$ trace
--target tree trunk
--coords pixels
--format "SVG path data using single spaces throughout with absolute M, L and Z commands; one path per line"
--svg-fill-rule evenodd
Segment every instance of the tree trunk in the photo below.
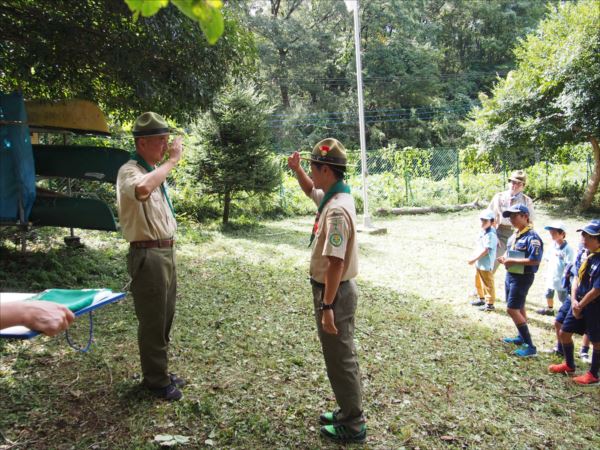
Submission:
M 226 191 L 224 197 L 224 205 L 222 222 L 224 225 L 228 224 L 230 208 L 231 200 L 231 193 L 230 191 Z
M 584 211 L 590 208 L 594 197 L 597 191 L 598 187 L 600 183 L 600 146 L 597 139 L 593 136 L 588 136 L 592 146 L 594 159 L 594 167 L 591 178 L 586 191 L 579 206 L 580 211 Z

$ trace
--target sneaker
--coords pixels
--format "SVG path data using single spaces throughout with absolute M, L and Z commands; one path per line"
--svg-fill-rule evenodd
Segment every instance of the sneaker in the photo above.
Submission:
M 335 417 L 337 413 L 339 410 L 335 411 L 322 413 L 319 418 L 319 423 L 322 425 L 332 425 L 336 423 L 337 423 Z
M 470 302 L 471 305 L 474 306 L 481 306 L 485 305 L 485 301 L 481 299 L 477 299 Z
M 554 346 L 556 347 L 549 349 L 545 349 L 541 351 L 544 353 L 549 354 L 557 356 L 564 356 L 564 354 L 559 350 L 557 346 Z
M 583 375 L 576 377 L 572 378 L 574 382 L 580 385 L 587 386 L 600 386 L 600 379 L 596 377 L 593 376 L 591 372 L 588 371 Z
M 171 382 L 174 386 L 178 388 L 182 388 L 186 386 L 187 382 L 183 379 L 179 377 L 175 374 L 173 373 L 169 373 L 169 377 Z
M 514 351 L 513 350 L 513 355 L 522 358 L 533 357 L 537 356 L 537 352 L 536 347 L 532 346 L 531 348 L 528 344 L 523 344 L 520 348 Z
M 359 432 L 355 433 L 348 428 L 344 425 L 338 424 L 332 424 L 321 427 L 320 431 L 323 436 L 331 440 L 342 443 L 363 443 L 366 439 L 366 427 L 363 423 Z
M 159 398 L 169 401 L 179 401 L 182 397 L 182 392 L 172 383 L 162 388 L 149 388 L 153 395 Z
M 589 352 L 580 352 L 579 355 L 580 359 L 584 362 L 590 364 L 591 364 L 591 354 L 590 356 Z
M 556 315 L 553 308 L 549 308 L 545 307 L 537 310 L 536 311 L 537 313 L 541 315 L 552 316 Z
M 568 366 L 566 362 L 564 362 L 560 364 L 553 364 L 548 367 L 548 369 L 550 373 L 559 374 L 559 373 L 566 374 L 570 374 L 575 372 L 575 368 L 570 368 L 572 367 Z
M 509 337 L 506 337 L 502 339 L 504 343 L 511 344 L 519 345 L 523 345 L 524 343 L 523 339 L 519 336 L 513 338 Z
M 495 306 L 492 304 L 485 304 L 485 305 L 480 307 L 479 309 L 482 311 L 487 312 L 495 311 Z

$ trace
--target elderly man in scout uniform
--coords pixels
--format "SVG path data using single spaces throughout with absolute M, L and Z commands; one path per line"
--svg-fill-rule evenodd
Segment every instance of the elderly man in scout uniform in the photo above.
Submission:
M 508 190 L 495 194 L 488 207 L 489 210 L 493 211 L 495 215 L 495 219 L 494 223 L 497 229 L 498 244 L 496 257 L 502 257 L 507 252 L 507 242 L 509 238 L 513 233 L 513 229 L 509 219 L 502 214 L 512 206 L 519 204 L 526 206 L 529 211 L 529 221 L 532 225 L 534 221 L 534 212 L 532 199 L 523 193 L 528 178 L 523 170 L 514 170 L 509 178 L 509 186 Z M 497 269 L 499 264 L 496 260 L 494 267 L 494 273 Z
M 164 118 L 154 112 L 146 112 L 137 118 L 133 131 L 137 153 L 119 169 L 117 180 L 117 203 L 121 229 L 126 240 L 130 242 L 127 264 L 138 324 L 138 340 L 143 378 L 143 385 L 160 398 L 168 400 L 179 400 L 182 395 L 179 388 L 185 384 L 183 380 L 168 372 L 168 348 L 170 331 L 175 312 L 176 290 L 176 275 L 174 237 L 177 226 L 173 209 L 165 185 L 166 177 L 179 161 L 182 153 L 182 144 L 180 136 L 168 145 L 170 130 Z M 160 164 L 168 151 L 168 159 Z
M 318 209 L 309 245 L 313 244 L 310 265 L 310 272 L 316 321 L 328 375 L 339 409 L 333 412 L 324 413 L 320 417 L 322 435 L 337 442 L 363 442 L 366 438 L 366 427 L 362 407 L 360 375 L 354 342 L 354 318 L 358 296 L 356 284 L 358 247 L 356 237 L 356 215 L 354 201 L 349 188 L 343 181 L 347 161 L 345 149 L 337 139 L 328 138 L 315 145 L 310 157 L 311 178 L 301 167 L 299 152 L 294 152 L 288 159 L 288 165 L 296 174 L 300 187 L 317 205 Z

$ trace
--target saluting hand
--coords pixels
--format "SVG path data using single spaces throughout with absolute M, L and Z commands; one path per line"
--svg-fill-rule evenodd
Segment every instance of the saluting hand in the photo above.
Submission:
M 321 322 L 323 331 L 329 334 L 337 335 L 338 331 L 335 325 L 335 319 L 333 310 L 329 309 L 330 310 L 322 310 L 322 317 Z
M 177 163 L 180 159 L 183 151 L 182 138 L 181 136 L 176 136 L 173 140 L 169 145 L 169 158 L 172 162 Z
M 288 157 L 288 167 L 295 172 L 299 169 L 300 165 L 300 155 L 298 151 L 291 153 L 293 154 Z

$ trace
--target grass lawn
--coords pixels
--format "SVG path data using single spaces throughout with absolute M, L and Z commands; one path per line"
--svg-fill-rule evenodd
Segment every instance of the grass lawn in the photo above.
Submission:
M 0 449 L 123 449 L 158 448 L 157 435 L 182 436 L 179 448 L 338 448 L 318 438 L 318 414 L 335 406 L 326 375 L 315 330 L 307 272 L 309 253 L 307 247 L 312 218 L 306 217 L 265 223 L 224 233 L 207 227 L 182 230 L 178 246 L 178 308 L 171 344 L 171 369 L 189 381 L 182 401 L 170 404 L 152 399 L 141 390 L 136 339 L 136 322 L 131 298 L 95 313 L 95 341 L 89 354 L 78 354 L 67 346 L 64 337 L 39 337 L 25 342 L 0 340 Z M 545 354 L 535 359 L 516 360 L 499 338 L 516 332 L 500 301 L 495 313 L 483 313 L 468 305 L 466 295 L 473 285 L 474 268 L 466 264 L 478 231 L 478 218 L 474 212 L 374 220 L 389 230 L 387 235 L 360 235 L 359 309 L 357 319 L 357 337 L 369 434 L 365 448 L 387 449 L 488 448 L 561 448 L 600 449 L 600 388 L 577 388 L 567 377 L 548 375 L 547 365 L 558 360 Z M 87 248 L 71 251 L 60 244 L 62 233 L 47 235 L 24 256 L 10 245 L 0 250 L 0 291 L 31 292 L 47 288 L 107 287 L 120 291 L 127 282 L 125 263 L 126 245 L 118 234 L 80 232 Z M 554 345 L 552 319 L 530 314 L 533 338 L 539 349 Z M 539 274 L 527 300 L 530 312 L 544 305 L 544 276 Z M 87 336 L 87 320 L 77 320 L 71 330 L 72 337 L 83 342 Z M 589 219 L 567 219 L 569 242 L 577 244 L 576 228 Z M 544 210 L 536 221 L 547 246 L 550 240 L 541 227 L 552 216 Z M 503 268 L 497 272 L 497 295 L 503 299 Z

